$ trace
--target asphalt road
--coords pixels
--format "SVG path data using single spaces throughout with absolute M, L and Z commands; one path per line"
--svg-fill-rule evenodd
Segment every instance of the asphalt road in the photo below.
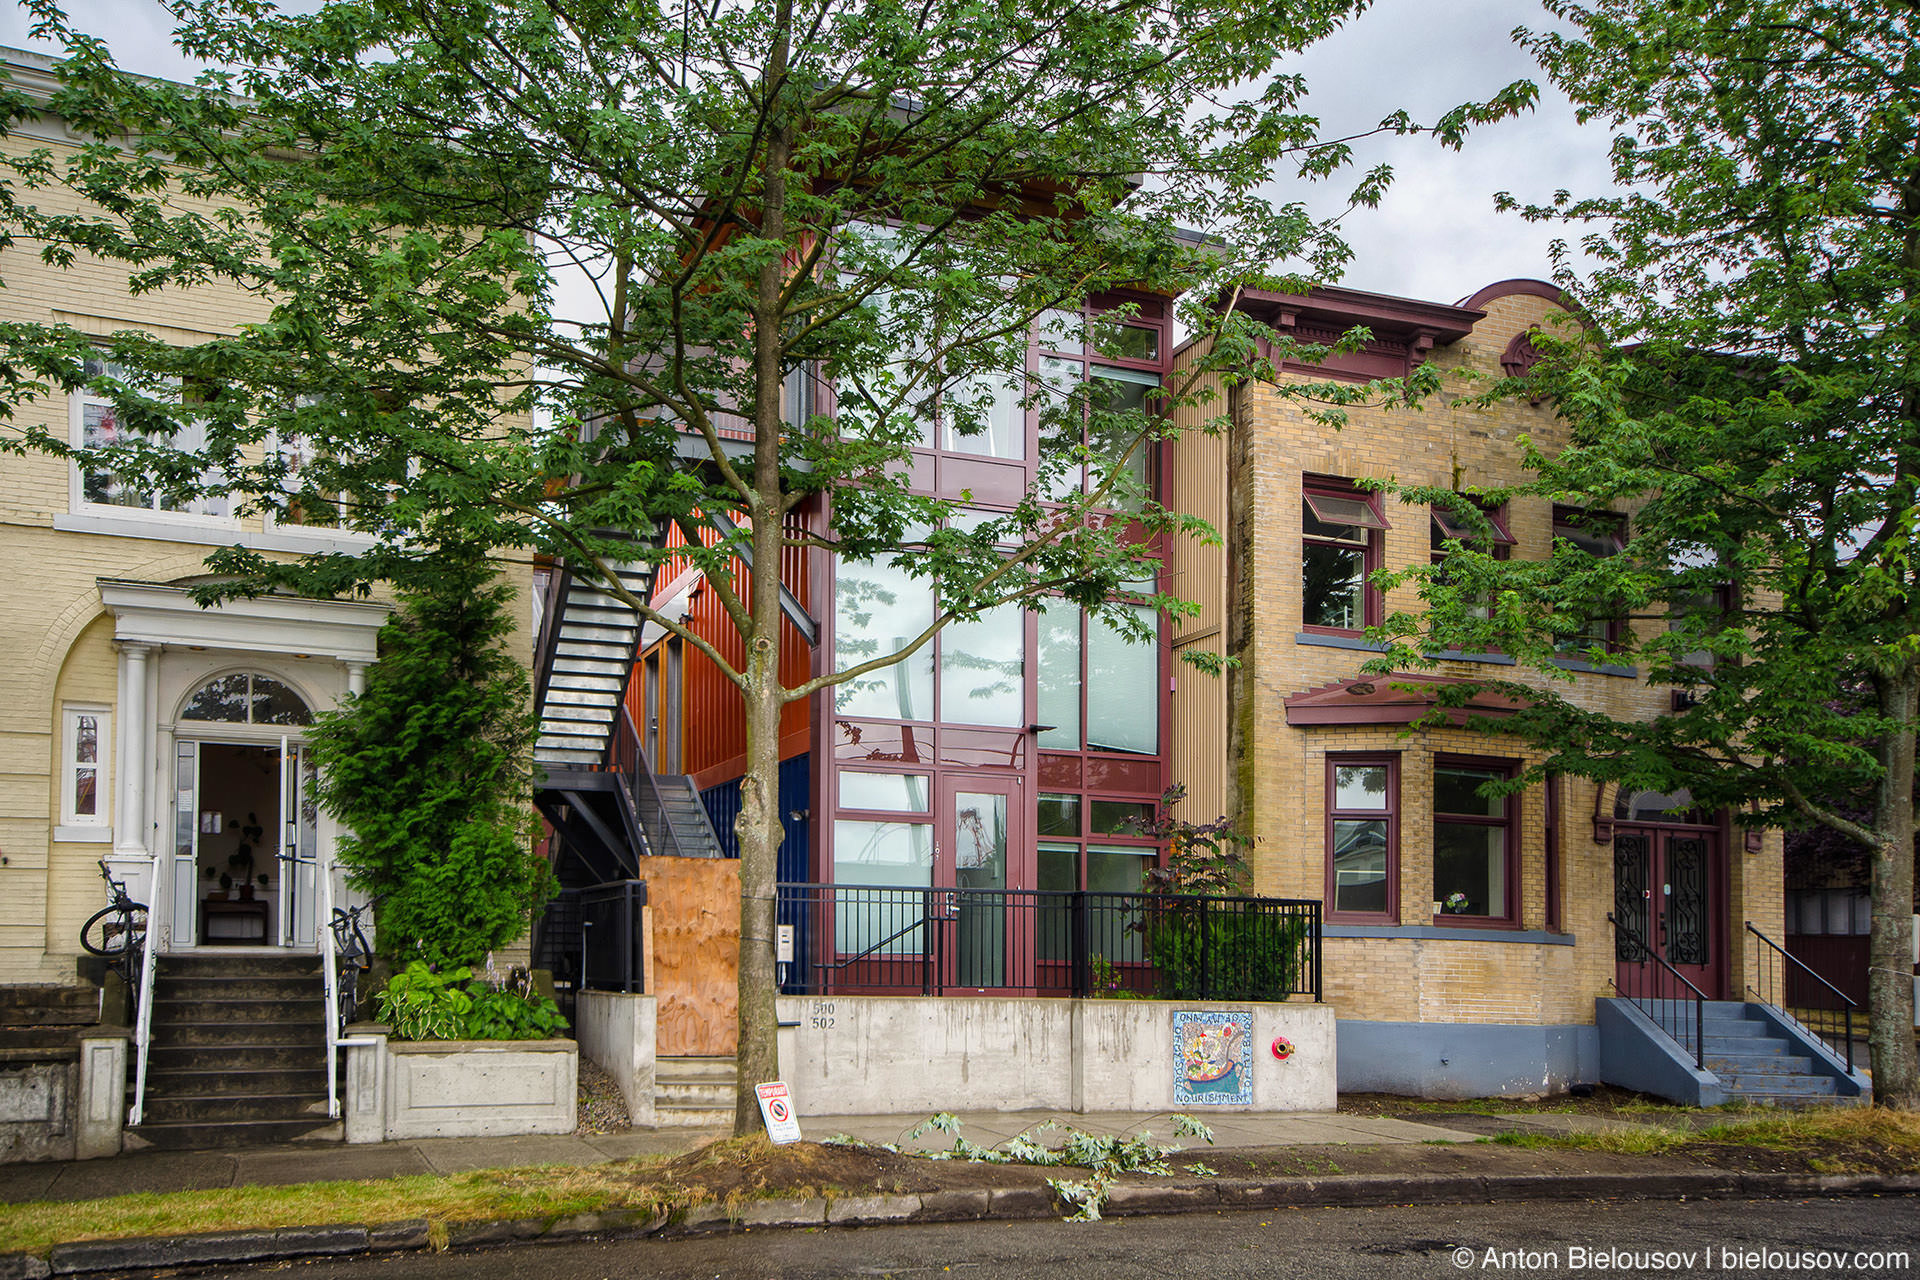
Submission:
M 1292 1210 L 1121 1219 L 1092 1224 L 1029 1222 L 755 1232 L 674 1240 L 639 1240 L 524 1246 L 436 1255 L 412 1254 L 201 1273 L 253 1280 L 269 1271 L 315 1280 L 640 1280 L 653 1277 L 747 1280 L 865 1277 L 1084 1280 L 1184 1277 L 1229 1280 L 1239 1277 L 1416 1277 L 1432 1280 L 1461 1276 L 1571 1277 L 1667 1275 L 1907 1277 L 1920 1275 L 1920 1197 L 1859 1197 L 1804 1201 L 1599 1202 Z

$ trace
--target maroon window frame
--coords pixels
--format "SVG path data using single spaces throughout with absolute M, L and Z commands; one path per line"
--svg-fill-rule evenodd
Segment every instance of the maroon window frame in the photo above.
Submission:
M 1432 789 L 1434 829 L 1434 901 L 1443 905 L 1432 917 L 1434 924 L 1461 927 L 1520 927 L 1521 898 L 1518 795 L 1502 797 L 1499 816 L 1441 811 L 1437 776 L 1442 770 L 1453 769 L 1492 774 L 1512 779 L 1517 767 L 1513 760 L 1463 755 L 1436 755 L 1433 760 L 1434 784 Z M 1504 833 L 1502 844 L 1505 909 L 1501 914 L 1458 914 L 1446 912 L 1438 878 L 1438 829 L 1442 823 L 1500 830 Z
M 1361 636 L 1367 627 L 1380 625 L 1383 614 L 1383 598 L 1370 581 L 1383 562 L 1383 533 L 1391 527 L 1381 512 L 1378 495 L 1359 489 L 1349 480 L 1308 476 L 1302 487 L 1302 631 L 1314 634 Z M 1311 621 L 1308 614 L 1308 561 L 1314 548 L 1361 554 L 1360 597 L 1358 604 L 1359 626 L 1337 626 Z M 1361 537 L 1343 537 L 1323 532 L 1331 528 L 1362 529 Z M 1311 527 L 1316 523 L 1323 527 L 1319 532 Z
M 1613 556 L 1625 548 L 1627 529 L 1626 516 L 1613 512 L 1558 505 L 1553 508 L 1552 534 L 1555 542 L 1568 541 L 1595 556 Z M 1556 637 L 1556 649 L 1564 656 L 1578 659 L 1581 654 L 1598 644 L 1610 653 L 1621 649 L 1625 636 L 1623 619 L 1610 612 L 1607 617 L 1591 616 L 1580 630 L 1563 633 Z
M 1562 881 L 1562 818 L 1561 777 L 1551 773 L 1545 780 L 1544 793 L 1543 856 L 1545 911 L 1545 926 L 1548 932 L 1563 932 Z
M 1331 922 L 1397 924 L 1399 917 L 1400 779 L 1400 757 L 1393 753 L 1329 753 L 1325 758 L 1324 781 L 1324 848 L 1326 919 Z M 1354 832 L 1342 832 L 1339 825 L 1344 822 L 1382 822 L 1385 847 L 1383 905 L 1379 910 L 1341 907 L 1339 859 L 1354 854 L 1353 844 Z M 1385 806 L 1377 809 L 1341 808 L 1338 803 L 1337 772 L 1341 767 L 1380 767 L 1386 770 Z

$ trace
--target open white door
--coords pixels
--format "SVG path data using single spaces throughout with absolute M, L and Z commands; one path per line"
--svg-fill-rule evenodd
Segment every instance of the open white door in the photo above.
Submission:
M 200 896 L 198 881 L 199 798 L 200 784 L 200 743 L 193 741 L 177 741 L 174 779 L 175 799 L 175 826 L 172 865 L 170 938 L 172 947 L 180 948 L 196 945 L 196 909 Z

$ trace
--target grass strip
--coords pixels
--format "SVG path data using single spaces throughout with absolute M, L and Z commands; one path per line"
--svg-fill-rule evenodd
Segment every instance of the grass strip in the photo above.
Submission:
M 630 1162 L 586 1168 L 542 1166 L 441 1175 L 419 1174 L 367 1181 L 339 1181 L 122 1195 L 98 1200 L 0 1205 L 0 1251 L 43 1254 L 55 1244 L 85 1240 L 257 1230 L 338 1224 L 377 1224 L 423 1218 L 435 1223 L 501 1219 L 557 1219 L 574 1214 L 630 1207 L 653 1209 L 704 1198 L 690 1189 L 650 1183 Z
M 1696 1129 L 1649 1125 L 1643 1128 L 1557 1135 L 1532 1132 L 1504 1132 L 1486 1141 L 1519 1148 L 1594 1151 L 1621 1154 L 1661 1154 L 1693 1146 L 1730 1145 L 1806 1153 L 1822 1149 L 1842 1153 L 1876 1149 L 1920 1170 L 1920 1114 L 1877 1107 L 1827 1107 L 1793 1111 L 1757 1108 L 1726 1112 L 1725 1118 Z

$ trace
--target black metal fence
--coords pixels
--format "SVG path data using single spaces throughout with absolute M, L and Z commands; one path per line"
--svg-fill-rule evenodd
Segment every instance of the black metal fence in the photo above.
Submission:
M 632 879 L 608 882 L 577 891 L 580 934 L 579 986 L 583 989 L 636 993 L 644 990 L 644 954 L 645 932 L 642 926 L 641 908 L 648 902 L 646 882 Z
M 789 994 L 936 994 L 971 991 L 1060 996 L 1276 1001 L 1299 995 L 1321 998 L 1321 904 L 1316 901 L 1244 897 L 1212 898 L 1122 893 L 999 890 L 871 885 L 780 884 L 777 921 L 791 931 L 791 957 L 781 964 L 782 990 Z

